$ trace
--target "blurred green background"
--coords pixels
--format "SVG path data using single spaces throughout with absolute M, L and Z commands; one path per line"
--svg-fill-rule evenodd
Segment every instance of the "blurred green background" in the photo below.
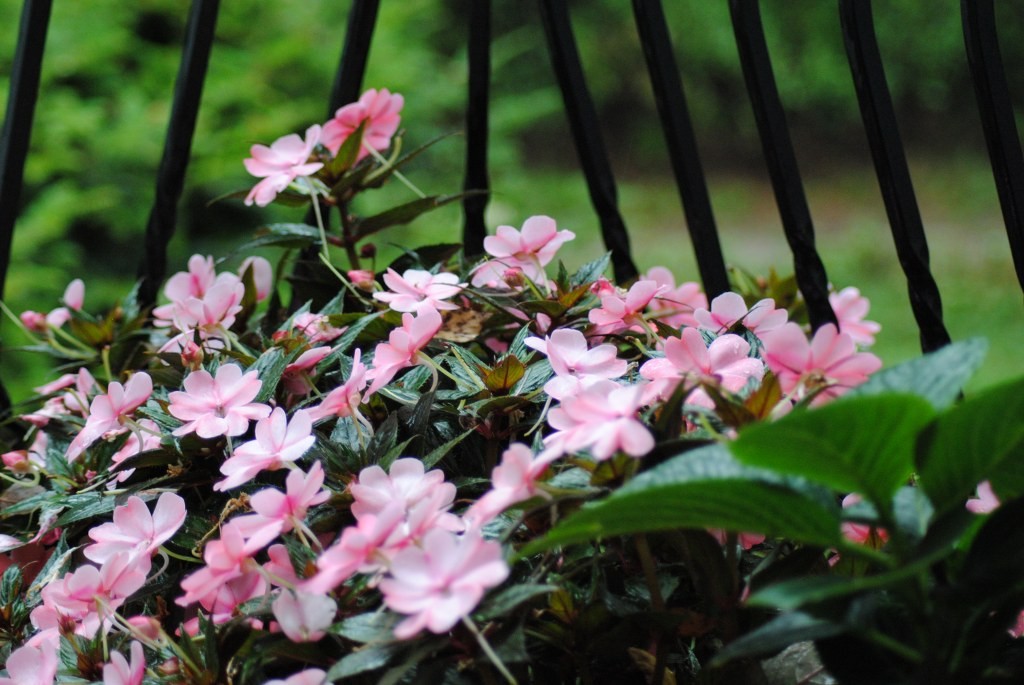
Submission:
M 52 309 L 71 277 L 86 279 L 86 309 L 99 312 L 124 293 L 133 280 L 162 144 L 187 10 L 185 0 L 77 0 L 55 3 L 6 300 L 13 311 Z M 957 1 L 903 0 L 875 4 L 877 26 L 952 335 L 956 339 L 985 334 L 993 347 L 976 387 L 1021 371 L 1016 344 L 1024 337 L 1021 294 L 1014 277 L 966 67 Z M 228 0 L 223 4 L 170 265 L 179 270 L 193 251 L 222 255 L 264 222 L 301 220 L 302 210 L 245 208 L 239 200 L 209 201 L 252 184 L 241 163 L 252 143 L 267 142 L 326 119 L 326 101 L 343 40 L 349 3 L 324 0 L 282 3 Z M 856 107 L 834 2 L 763 0 L 762 10 L 779 86 L 788 113 L 826 267 L 835 286 L 857 285 L 873 302 L 872 317 L 884 325 L 876 350 L 888 364 L 914 356 L 919 345 Z M 548 60 L 534 2 L 495 0 L 489 226 L 520 223 L 531 214 L 549 214 L 579 235 L 563 255 L 571 268 L 603 252 Z M 665 3 L 728 261 L 754 272 L 792 269 L 769 186 L 740 72 L 725 0 L 673 0 Z M 576 34 L 618 180 L 622 207 L 640 268 L 668 265 L 682 281 L 698 278 L 664 148 L 642 57 L 627 0 L 571 1 Z M 409 147 L 461 128 L 466 87 L 465 38 L 469 0 L 384 0 L 364 85 L 404 93 L 403 123 Z M 407 171 L 428 194 L 458 191 L 465 141 L 457 135 L 434 147 Z M 462 220 L 458 207 L 447 207 L 378 240 L 386 264 L 392 242 L 407 245 L 458 240 Z M 1013 91 L 1024 99 L 1024 3 L 999 3 L 1002 44 Z M 5 103 L 21 1 L 0 0 L 0 105 Z M 45 378 L 27 354 L 3 354 L 2 375 L 17 400 Z M 365 211 L 410 198 L 407 190 L 395 183 L 357 208 Z M 24 343 L 11 323 L 2 324 L 5 345 Z

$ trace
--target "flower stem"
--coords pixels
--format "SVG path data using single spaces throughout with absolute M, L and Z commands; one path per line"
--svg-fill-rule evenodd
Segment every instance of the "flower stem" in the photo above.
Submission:
M 494 651 L 490 644 L 468 616 L 463 616 L 462 622 L 474 636 L 483 651 L 494 666 L 506 680 L 511 685 L 518 685 L 516 678 L 510 673 L 500 658 Z

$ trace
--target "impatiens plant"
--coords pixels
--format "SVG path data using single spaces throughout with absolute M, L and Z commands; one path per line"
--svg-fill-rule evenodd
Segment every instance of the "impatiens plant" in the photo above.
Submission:
M 575 235 L 542 214 L 496 230 L 480 259 L 448 244 L 419 247 L 377 272 L 366 267 L 367 238 L 458 196 L 421 196 L 372 216 L 358 214 L 358 197 L 393 179 L 415 188 L 400 170 L 420 152 L 399 156 L 400 95 L 371 89 L 324 124 L 253 149 L 245 167 L 258 179 L 245 201 L 309 205 L 313 223 L 266 226 L 248 246 L 282 250 L 275 269 L 265 257 L 248 257 L 235 266 L 198 254 L 165 284 L 163 303 L 146 312 L 130 296 L 107 315 L 88 312 L 80 282 L 68 287 L 61 310 L 17 317 L 35 344 L 60 359 L 62 373 L 9 420 L 0 473 L 0 682 L 230 683 L 758 682 L 759 660 L 793 642 L 815 640 L 827 669 L 843 682 L 874 682 L 857 669 L 867 662 L 890 681 L 993 682 L 1019 675 L 1014 629 L 1024 598 L 1015 522 L 1024 481 L 1012 456 L 1021 446 L 1019 383 L 955 405 L 958 390 L 980 358 L 980 344 L 968 342 L 890 371 L 866 348 L 878 331 L 858 290 L 842 290 L 833 298 L 840 324 L 809 330 L 791 280 L 770 279 L 767 292 L 743 287 L 709 300 L 698 287 L 657 266 L 633 283 L 610 283 L 603 257 L 570 274 L 557 255 Z

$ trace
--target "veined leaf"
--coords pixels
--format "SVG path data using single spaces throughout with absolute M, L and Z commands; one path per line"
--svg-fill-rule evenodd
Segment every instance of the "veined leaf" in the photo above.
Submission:
M 843 398 L 819 409 L 795 412 L 774 423 L 760 423 L 748 427 L 730 447 L 733 454 L 745 464 L 770 469 L 779 473 L 802 477 L 843 492 L 857 492 L 871 500 L 880 510 L 887 509 L 896 490 L 907 481 L 913 470 L 914 447 L 917 436 L 934 417 L 935 411 L 926 400 L 912 395 L 889 395 Z
M 903 392 L 918 395 L 928 400 L 937 409 L 945 409 L 955 402 L 963 387 L 981 365 L 988 348 L 988 342 L 982 338 L 975 338 L 964 341 L 954 342 L 926 355 L 877 372 L 865 383 L 850 391 L 846 397 L 876 395 L 889 392 Z
M 1024 495 L 1024 470 L 1017 459 L 1008 459 L 1012 455 L 1017 456 L 1024 444 L 1024 378 L 993 388 L 969 399 L 940 416 L 920 445 L 917 466 L 921 484 L 939 513 L 951 507 L 960 506 L 966 497 L 973 493 L 978 482 L 987 478 L 991 481 L 997 494 L 1004 498 Z
M 746 467 L 735 460 L 722 445 L 705 446 L 674 458 L 638 476 L 606 499 L 588 505 L 552 530 L 545 537 L 526 546 L 520 554 L 527 555 L 558 545 L 587 541 L 603 537 L 642 532 L 709 527 L 787 537 L 797 541 L 827 546 L 839 543 L 839 508 L 827 493 L 811 489 L 763 470 Z

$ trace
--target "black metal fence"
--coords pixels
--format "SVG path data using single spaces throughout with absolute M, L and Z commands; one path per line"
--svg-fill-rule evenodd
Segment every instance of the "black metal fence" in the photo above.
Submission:
M 925 352 L 942 346 L 950 339 L 943 320 L 940 294 L 929 267 L 928 246 L 876 40 L 870 0 L 838 0 L 838 15 L 863 121 L 900 264 L 906 276 L 911 305 Z M 827 300 L 827 274 L 815 246 L 813 223 L 774 76 L 757 0 L 728 0 L 740 61 L 786 237 L 794 259 L 794 269 L 814 327 L 836 320 Z M 667 147 L 705 291 L 712 297 L 728 289 L 726 269 L 681 78 L 661 0 L 631 0 Z M 156 195 L 147 226 L 139 274 L 141 304 L 153 304 L 166 268 L 166 250 L 175 225 L 207 65 L 214 40 L 219 0 L 193 0 L 161 163 L 156 176 Z M 993 0 L 960 0 L 966 51 L 1013 260 L 1020 284 L 1024 288 L 1024 163 L 999 48 Z M 549 51 L 583 172 L 618 281 L 636 276 L 625 222 L 618 208 L 616 186 L 575 43 L 568 0 L 538 0 Z M 0 294 L 2 298 L 37 95 L 52 0 L 25 0 L 5 119 L 0 137 Z M 468 15 L 468 65 L 466 189 L 486 189 L 492 0 L 473 0 Z M 353 0 L 341 58 L 327 107 L 328 114 L 359 95 L 381 0 Z M 482 253 L 487 196 L 475 194 L 464 201 L 464 241 L 468 254 Z M 0 386 L 0 405 L 10 405 Z

